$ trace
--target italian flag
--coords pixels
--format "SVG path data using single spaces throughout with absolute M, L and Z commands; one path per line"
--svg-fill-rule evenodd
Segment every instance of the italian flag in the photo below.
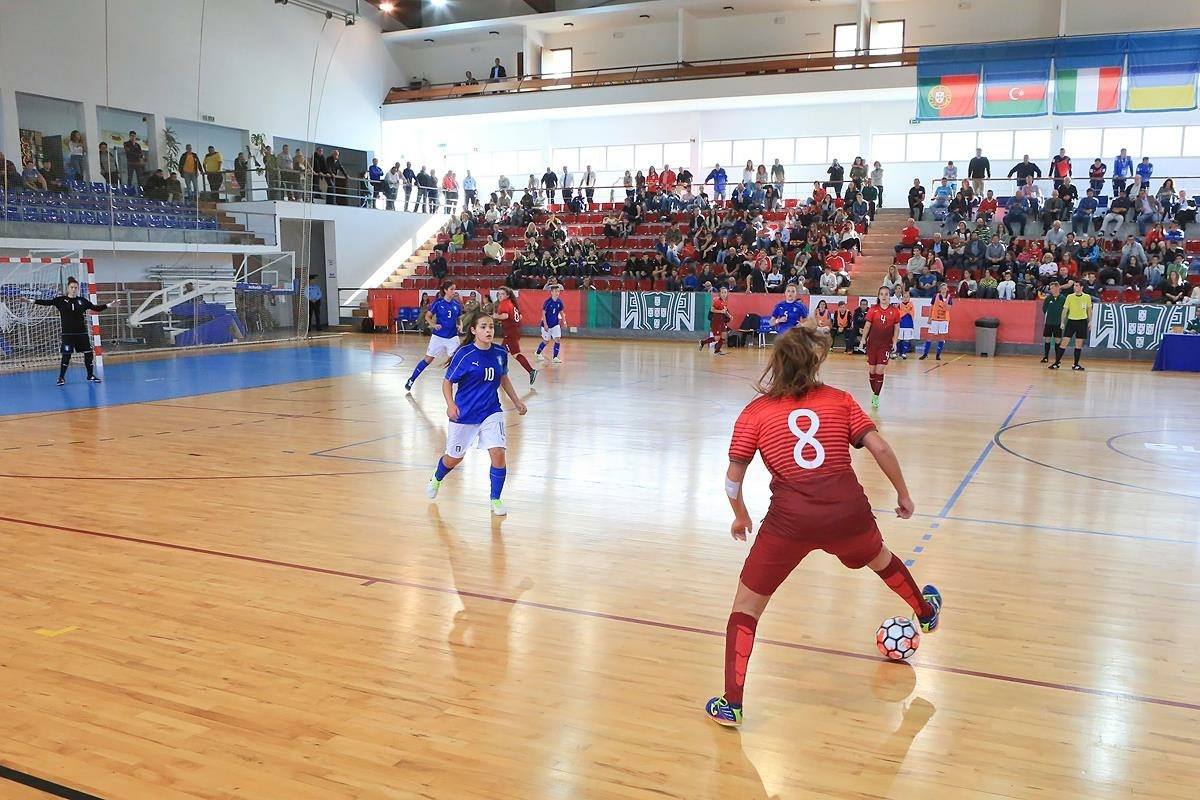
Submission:
M 1077 69 L 1058 69 L 1056 73 L 1055 98 L 1055 113 L 1060 114 L 1116 112 L 1118 108 L 1122 70 L 1121 66 Z

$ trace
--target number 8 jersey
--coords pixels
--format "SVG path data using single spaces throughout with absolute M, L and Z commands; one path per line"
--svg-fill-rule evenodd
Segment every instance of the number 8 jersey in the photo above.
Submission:
M 877 427 L 850 394 L 823 384 L 799 397 L 770 398 L 762 395 L 746 406 L 736 422 L 729 451 L 729 460 L 749 464 L 758 451 L 771 474 L 772 503 L 760 531 L 797 538 L 823 538 L 858 535 L 875 523 L 870 504 L 851 466 L 850 447 L 861 447 L 865 435 Z

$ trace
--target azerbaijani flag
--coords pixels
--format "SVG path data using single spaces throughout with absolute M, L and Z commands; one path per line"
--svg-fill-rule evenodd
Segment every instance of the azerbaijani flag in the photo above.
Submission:
M 1047 110 L 1047 87 L 1045 81 L 1038 83 L 1029 83 L 1023 82 L 995 84 L 988 84 L 985 88 L 983 110 L 983 117 L 1031 116 L 1044 115 Z
M 967 118 L 977 116 L 977 100 L 979 81 L 979 74 L 921 76 L 918 81 L 918 119 L 940 119 Z
M 1121 81 L 1123 70 L 1119 65 L 1115 66 L 1074 69 L 1056 69 L 1054 110 L 1056 114 L 1073 114 L 1118 112 Z
M 1053 48 L 1053 40 L 1029 40 L 1031 41 L 985 45 L 982 73 L 984 89 L 983 116 L 993 118 L 1045 115 L 1048 111 L 1048 86 Z

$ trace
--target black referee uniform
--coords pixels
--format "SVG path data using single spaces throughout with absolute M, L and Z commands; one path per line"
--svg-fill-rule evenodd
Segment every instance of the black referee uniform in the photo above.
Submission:
M 94 357 L 91 338 L 86 317 L 87 312 L 101 312 L 109 307 L 105 304 L 97 305 L 92 303 L 84 296 L 75 297 L 59 296 L 52 298 L 34 300 L 35 305 L 54 307 L 59 311 L 61 319 L 62 339 L 60 371 L 58 381 L 62 386 L 73 353 L 82 353 L 89 382 L 100 382 L 94 374 Z

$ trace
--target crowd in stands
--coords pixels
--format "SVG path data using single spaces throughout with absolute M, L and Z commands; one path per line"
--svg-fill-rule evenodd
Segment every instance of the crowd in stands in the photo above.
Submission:
M 1061 149 L 1047 168 L 1051 184 L 1044 193 L 1038 183 L 1044 173 L 1027 155 L 1007 173 L 1016 182 L 1011 196 L 997 198 L 993 189 L 980 194 L 983 179 L 992 178 L 986 160 L 978 150 L 968 177 L 959 182 L 956 165 L 949 161 L 930 199 L 918 178 L 907 195 L 911 218 L 902 230 L 889 283 L 911 289 L 915 296 L 931 296 L 939 282 L 949 279 L 962 297 L 1032 299 L 1053 283 L 1083 282 L 1084 291 L 1099 299 L 1133 299 L 1171 303 L 1200 301 L 1200 288 L 1193 290 L 1187 281 L 1194 254 L 1185 240 L 1184 226 L 1196 221 L 1197 205 L 1168 178 L 1152 186 L 1153 164 L 1145 157 L 1137 166 L 1123 148 L 1114 163 L 1111 179 L 1105 162 L 1097 157 L 1088 166 L 1087 184 L 1082 193 L 1073 181 L 1071 158 Z M 941 229 L 928 239 L 917 225 L 927 211 Z M 1030 222 L 1040 223 L 1041 236 L 1026 235 Z M 1121 231 L 1128 224 L 1136 226 L 1137 234 Z

